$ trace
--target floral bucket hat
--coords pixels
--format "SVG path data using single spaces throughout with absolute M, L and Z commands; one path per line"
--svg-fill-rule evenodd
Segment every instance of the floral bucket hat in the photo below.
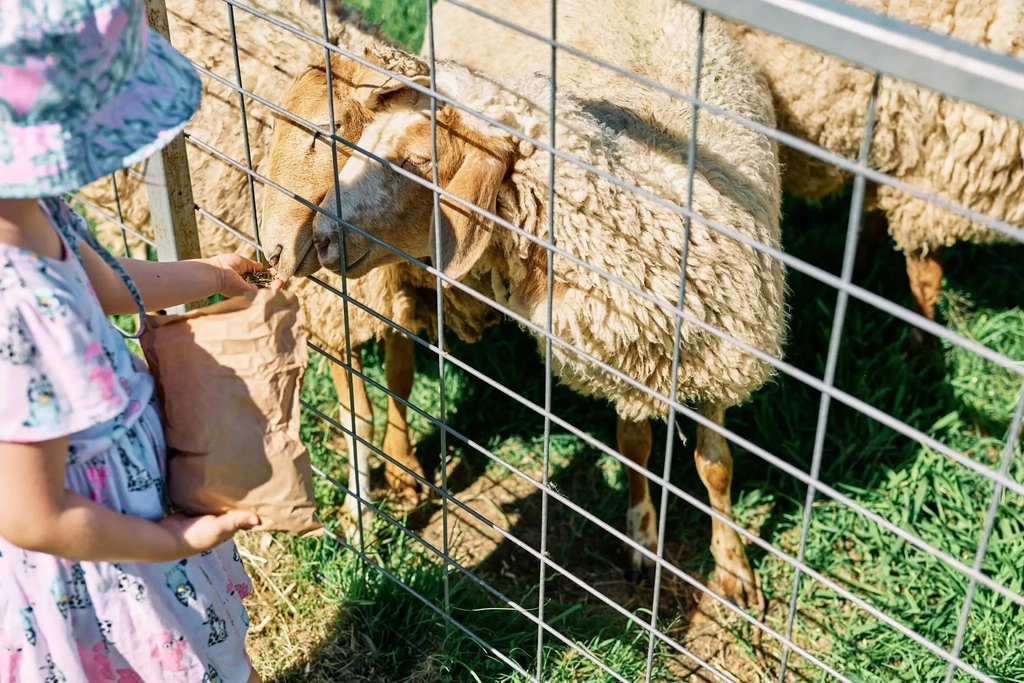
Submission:
M 190 62 L 147 25 L 143 0 L 0 0 L 0 198 L 30 198 L 60 195 L 75 190 L 99 178 L 148 158 L 179 134 L 199 105 L 202 85 Z

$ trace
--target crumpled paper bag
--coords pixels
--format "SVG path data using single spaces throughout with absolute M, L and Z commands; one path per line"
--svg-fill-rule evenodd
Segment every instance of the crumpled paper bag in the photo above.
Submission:
M 300 438 L 300 391 L 308 357 L 302 314 L 294 293 L 264 289 L 175 316 L 148 316 L 140 343 L 156 384 L 168 449 L 168 492 L 173 505 L 190 515 L 219 513 L 236 508 L 252 510 L 261 518 L 257 529 L 284 531 L 301 537 L 323 534 L 323 525 L 317 520 L 310 457 Z

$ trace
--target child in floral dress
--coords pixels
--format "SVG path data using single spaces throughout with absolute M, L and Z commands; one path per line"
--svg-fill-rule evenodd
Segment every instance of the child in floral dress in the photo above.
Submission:
M 146 25 L 143 0 L 0 0 L 0 277 L 0 683 L 199 683 L 260 681 L 243 648 L 248 619 L 242 600 L 251 588 L 231 536 L 259 520 L 246 510 L 202 517 L 165 516 L 165 446 L 150 374 L 105 315 L 153 311 L 220 293 L 230 297 L 254 289 L 240 276 L 262 266 L 236 255 L 167 264 L 114 258 L 97 244 L 81 218 L 59 197 L 109 173 L 143 160 L 176 137 L 197 107 L 202 88 L 190 64 Z

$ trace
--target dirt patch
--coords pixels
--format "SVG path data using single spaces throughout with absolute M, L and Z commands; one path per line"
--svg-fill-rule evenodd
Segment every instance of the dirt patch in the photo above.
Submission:
M 447 500 L 448 545 L 451 555 L 464 566 L 471 568 L 479 566 L 504 543 L 509 543 L 501 531 L 512 532 L 519 526 L 520 514 L 515 503 L 537 491 L 533 485 L 516 475 L 495 477 L 492 471 L 487 471 L 478 477 L 467 487 L 453 495 L 462 505 Z M 444 546 L 444 514 L 438 501 L 434 510 L 422 528 L 421 535 L 428 543 L 441 550 Z M 480 517 L 489 520 L 489 524 L 481 521 Z M 473 510 L 479 517 L 469 512 L 465 508 Z
M 536 487 L 518 477 L 486 472 L 457 494 L 457 499 L 491 522 L 486 524 L 454 503 L 448 502 L 449 549 L 452 557 L 511 596 L 516 588 L 537 582 L 538 557 L 521 545 L 507 540 L 495 527 L 514 535 L 523 545 L 536 550 L 540 547 L 541 494 Z M 548 547 L 552 558 L 578 579 L 553 572 L 547 591 L 548 599 L 602 606 L 602 601 L 593 595 L 592 590 L 628 610 L 653 607 L 653 572 L 639 582 L 625 570 L 627 558 L 619 541 L 602 529 L 594 533 L 593 523 L 581 522 L 578 514 L 556 501 L 548 500 Z M 693 581 L 704 586 L 704 579 L 690 572 L 691 583 L 666 571 L 663 575 L 659 605 L 659 629 L 698 658 L 741 682 L 766 680 L 770 673 L 758 664 L 749 643 L 750 629 L 746 622 L 693 585 Z M 673 680 L 720 680 L 670 645 L 665 645 L 666 654 L 662 659 Z M 687 543 L 670 539 L 667 544 L 665 559 L 677 566 L 692 566 L 706 539 L 698 536 Z M 443 517 L 438 505 L 423 524 L 421 535 L 439 550 L 443 542 Z M 776 671 L 778 660 L 766 662 Z M 527 472 L 538 479 L 539 472 Z

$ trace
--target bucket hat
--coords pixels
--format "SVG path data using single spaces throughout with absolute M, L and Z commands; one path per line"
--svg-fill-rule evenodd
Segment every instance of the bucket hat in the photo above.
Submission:
M 103 176 L 146 159 L 174 139 L 195 112 L 201 98 L 201 83 L 190 62 L 147 25 L 143 0 L 0 0 L 0 198 L 28 198 L 54 196 L 71 192 Z

